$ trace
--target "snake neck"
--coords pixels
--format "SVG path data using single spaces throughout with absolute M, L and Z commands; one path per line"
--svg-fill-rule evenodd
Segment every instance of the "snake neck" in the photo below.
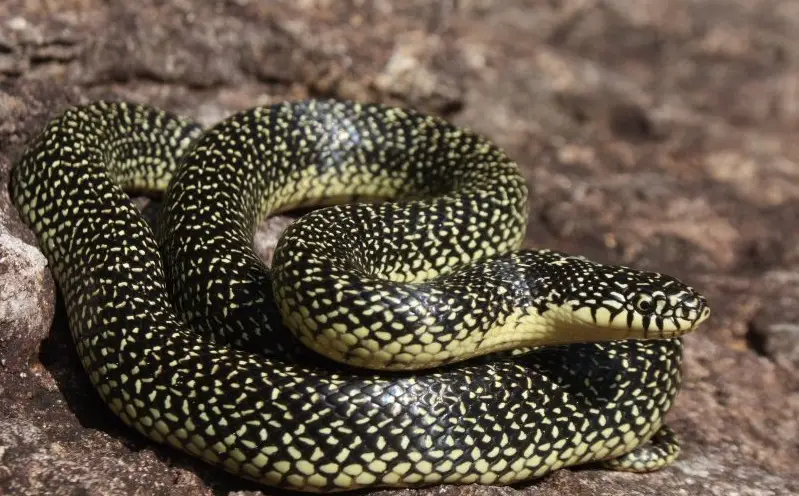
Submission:
M 604 342 L 628 339 L 651 339 L 676 337 L 689 330 L 646 329 L 641 325 L 642 318 L 629 301 L 621 302 L 615 298 L 623 293 L 621 286 L 632 288 L 640 281 L 653 280 L 664 276 L 594 263 L 586 259 L 548 250 L 525 250 L 484 258 L 422 282 L 405 282 L 388 279 L 378 271 L 369 271 L 360 264 L 362 259 L 380 259 L 379 254 L 351 250 L 336 257 L 320 259 L 309 243 L 298 243 L 296 258 L 312 271 L 305 281 L 314 281 L 309 293 L 323 292 L 332 295 L 333 299 L 302 301 L 278 288 L 276 295 L 287 324 L 306 346 L 334 360 L 366 368 L 404 370 L 434 367 L 504 350 L 585 342 Z M 281 289 L 295 286 L 291 262 L 283 261 L 281 271 L 274 273 Z M 325 310 L 323 320 L 303 314 L 306 306 Z M 637 290 L 629 289 L 627 298 L 634 298 Z M 287 232 L 287 242 L 291 242 L 292 232 Z

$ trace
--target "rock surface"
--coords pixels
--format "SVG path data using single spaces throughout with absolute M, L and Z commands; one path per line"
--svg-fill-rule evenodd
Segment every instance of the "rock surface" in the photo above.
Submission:
M 5 0 L 0 9 L 0 494 L 259 494 L 261 488 L 233 479 L 171 450 L 151 444 L 119 423 L 94 394 L 72 348 L 62 309 L 56 307 L 54 285 L 31 236 L 7 201 L 8 171 L 25 143 L 54 112 L 74 103 L 108 96 L 156 104 L 210 123 L 240 109 L 277 100 L 319 95 L 399 103 L 442 115 L 491 136 L 522 164 L 531 189 L 528 246 L 548 246 L 601 260 L 671 273 L 703 290 L 715 311 L 704 329 L 686 339 L 685 387 L 669 420 L 683 440 L 684 452 L 675 467 L 645 476 L 590 470 L 565 470 L 520 488 L 444 487 L 404 492 L 420 494 L 707 494 L 778 495 L 799 493 L 795 468 L 799 462 L 799 145 L 795 139 L 799 126 L 799 43 L 799 11 L 790 0 L 563 1 L 559 2 L 492 1 L 258 1 L 191 2 L 146 0 L 138 2 L 87 0 L 54 3 Z M 258 235 L 268 245 L 278 228 Z

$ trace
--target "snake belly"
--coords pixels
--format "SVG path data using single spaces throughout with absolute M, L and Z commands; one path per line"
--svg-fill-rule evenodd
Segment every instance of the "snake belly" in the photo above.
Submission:
M 412 358 L 449 363 L 470 340 L 467 330 L 481 333 L 473 309 L 482 304 L 491 313 L 510 312 L 507 299 L 477 301 L 468 283 L 476 275 L 452 268 L 514 250 L 524 237 L 526 189 L 514 165 L 488 142 L 439 121 L 403 110 L 351 103 L 312 101 L 266 106 L 235 115 L 205 133 L 193 122 L 143 105 L 99 102 L 66 110 L 32 142 L 12 172 L 11 195 L 23 219 L 36 234 L 65 300 L 72 335 L 82 364 L 101 397 L 121 420 L 156 442 L 168 444 L 230 472 L 272 486 L 319 492 L 382 486 L 396 487 L 449 483 L 511 484 L 575 464 L 618 459 L 643 446 L 665 427 L 662 422 L 680 386 L 681 339 L 570 344 L 538 349 L 520 356 L 473 360 L 427 371 L 383 373 L 340 367 L 298 350 L 298 341 L 356 366 L 368 356 L 381 366 L 400 368 Z M 300 236 L 299 245 L 336 252 L 361 272 L 359 288 L 341 267 L 296 257 L 291 248 L 276 254 L 272 275 L 251 251 L 253 225 L 261 215 L 301 205 L 334 203 L 360 197 L 401 199 L 397 204 L 348 205 L 315 211 L 285 238 Z M 420 286 L 446 275 L 464 298 L 452 304 L 428 287 L 424 302 L 454 320 L 451 327 L 405 311 L 417 325 L 412 350 L 392 352 L 393 342 L 375 334 L 375 319 L 354 321 L 341 309 L 357 307 L 392 322 L 372 298 L 410 283 Z M 161 191 L 168 185 L 159 246 L 151 229 L 130 202 L 125 190 Z M 392 233 L 414 231 L 407 245 L 385 246 L 390 236 L 356 234 L 358 223 Z M 505 261 L 489 275 L 514 287 L 516 266 Z M 471 159 L 489 164 L 475 169 L 442 166 L 441 155 L 453 163 Z M 333 339 L 365 328 L 366 339 L 354 344 Z M 382 255 L 376 268 L 358 266 L 364 253 Z M 449 335 L 450 349 L 426 342 L 433 335 Z M 298 338 L 286 337 L 279 317 L 299 329 Z M 557 265 L 559 255 L 541 251 L 542 266 Z M 452 148 L 417 147 L 432 136 L 441 147 L 449 140 Z M 313 286 L 317 274 L 327 269 L 336 276 Z M 333 330 L 314 338 L 311 321 Z M 433 241 L 419 235 L 423 223 Z M 313 217 L 333 209 L 332 218 Z

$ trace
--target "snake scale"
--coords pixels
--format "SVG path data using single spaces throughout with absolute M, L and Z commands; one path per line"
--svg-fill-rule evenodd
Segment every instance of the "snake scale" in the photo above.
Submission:
M 22 217 L 37 236 L 65 300 L 71 330 L 82 365 L 105 403 L 126 423 L 156 442 L 166 443 L 227 471 L 271 486 L 321 492 L 383 486 L 420 486 L 438 483 L 508 484 L 537 477 L 562 467 L 595 461 L 613 469 L 645 472 L 666 466 L 676 458 L 680 446 L 663 420 L 680 387 L 681 335 L 694 329 L 710 314 L 704 296 L 670 276 L 602 264 L 551 250 L 520 250 L 526 226 L 527 186 L 516 164 L 485 137 L 409 109 L 354 102 L 307 100 L 258 107 L 235 114 L 207 130 L 184 118 L 145 105 L 120 102 L 95 102 L 67 109 L 54 118 L 26 150 L 12 171 L 11 196 Z M 267 214 L 311 206 L 317 207 L 289 226 L 279 241 L 270 270 L 252 251 L 254 225 Z M 155 233 L 130 202 L 129 192 L 164 193 L 163 213 Z

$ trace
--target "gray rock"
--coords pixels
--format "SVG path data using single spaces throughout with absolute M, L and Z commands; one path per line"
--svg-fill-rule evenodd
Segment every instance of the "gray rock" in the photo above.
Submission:
M 799 374 L 799 267 L 787 270 L 773 271 L 765 275 L 762 286 L 764 291 L 772 297 L 755 316 L 751 322 L 747 338 L 752 348 L 757 352 L 784 366 L 787 371 Z
M 54 284 L 47 267 L 47 261 L 37 248 L 12 235 L 4 226 L 0 225 L 0 357 L 0 367 L 15 370 L 21 369 L 31 360 L 35 361 L 40 341 L 47 335 L 52 320 L 54 308 Z

